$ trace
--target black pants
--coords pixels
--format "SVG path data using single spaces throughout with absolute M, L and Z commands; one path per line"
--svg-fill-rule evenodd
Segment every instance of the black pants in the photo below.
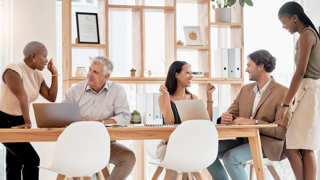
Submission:
M 6 148 L 6 180 L 21 180 L 19 179 L 27 180 L 39 180 L 39 170 L 38 165 L 39 167 L 40 161 L 39 156 L 30 143 L 2 143 Z M 24 124 L 23 116 L 13 116 L 0 111 L 0 128 L 11 128 L 11 127 Z M 22 178 L 21 176 L 22 173 Z

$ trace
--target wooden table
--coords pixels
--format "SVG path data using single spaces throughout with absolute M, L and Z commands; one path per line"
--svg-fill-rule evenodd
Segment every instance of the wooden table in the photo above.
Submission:
M 268 125 L 236 125 L 220 126 L 216 126 L 220 139 L 239 137 L 248 137 L 253 158 L 254 166 L 256 171 L 256 175 L 258 180 L 265 180 L 265 174 L 262 156 L 262 152 L 260 138 L 259 128 L 270 128 L 278 126 L 270 124 Z M 169 139 L 170 135 L 177 126 L 155 127 L 140 127 L 130 126 L 132 127 L 116 128 L 107 128 L 110 136 L 110 140 L 136 140 L 159 139 Z M 39 142 L 56 141 L 58 137 L 62 132 L 64 128 L 43 128 L 39 129 L 0 129 L 0 142 Z

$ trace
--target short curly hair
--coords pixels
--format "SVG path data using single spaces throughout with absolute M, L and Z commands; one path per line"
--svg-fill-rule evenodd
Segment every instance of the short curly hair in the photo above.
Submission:
M 270 73 L 275 69 L 276 65 L 276 58 L 270 54 L 267 50 L 258 50 L 248 55 L 247 58 L 249 58 L 257 65 L 259 65 L 264 64 L 264 68 L 266 72 Z

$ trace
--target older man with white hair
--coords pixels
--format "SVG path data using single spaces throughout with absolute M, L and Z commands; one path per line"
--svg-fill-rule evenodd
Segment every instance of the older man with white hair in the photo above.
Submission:
M 102 56 L 98 56 L 91 59 L 91 63 L 87 77 L 87 80 L 79 83 L 71 88 L 67 91 L 63 100 L 61 101 L 64 103 L 76 103 L 79 105 L 82 121 L 94 121 L 103 122 L 107 124 L 120 124 L 124 126 L 128 125 L 130 121 L 130 112 L 129 107 L 124 89 L 120 84 L 109 81 L 110 75 L 113 70 L 113 63 L 107 58 Z M 132 170 L 136 160 L 133 152 L 128 148 L 120 144 L 115 141 L 111 141 L 111 151 L 109 163 L 114 164 L 115 166 L 108 180 L 125 180 Z

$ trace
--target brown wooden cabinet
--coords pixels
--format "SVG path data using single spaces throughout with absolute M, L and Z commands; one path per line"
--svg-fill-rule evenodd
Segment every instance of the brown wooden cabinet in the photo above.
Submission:
M 161 5 L 151 6 L 149 5 L 152 0 L 136 0 L 128 1 L 136 4 L 116 4 L 123 1 L 109 0 L 98 0 L 98 16 L 100 40 L 100 44 L 76 44 L 72 28 L 75 22 L 72 19 L 72 12 L 73 4 L 72 0 L 62 0 L 62 42 L 63 94 L 74 84 L 87 79 L 82 77 L 75 77 L 73 74 L 74 69 L 73 65 L 76 61 L 76 57 L 74 57 L 73 52 L 78 51 L 84 51 L 90 49 L 94 49 L 96 53 L 91 56 L 102 55 L 108 57 L 110 56 L 110 29 L 112 28 L 110 22 L 110 13 L 115 12 L 125 12 L 130 14 L 132 21 L 132 37 L 131 41 L 132 55 L 130 58 L 131 67 L 122 71 L 128 72 L 127 77 L 115 77 L 113 74 L 109 80 L 122 83 L 140 84 L 142 91 L 146 91 L 145 84 L 161 84 L 165 82 L 165 77 L 145 77 L 143 72 L 147 65 L 146 55 L 148 52 L 148 47 L 146 47 L 146 37 L 145 20 L 147 13 L 152 12 L 163 13 L 164 21 L 164 63 L 166 67 L 170 66 L 172 62 L 176 60 L 180 51 L 185 52 L 193 51 L 198 53 L 198 57 L 197 61 L 198 70 L 204 73 L 206 77 L 193 79 L 193 83 L 199 84 L 199 98 L 206 99 L 205 87 L 208 82 L 215 84 L 230 84 L 231 88 L 231 94 L 230 99 L 233 101 L 243 84 L 244 80 L 244 39 L 243 32 L 244 28 L 243 23 L 243 8 L 238 4 L 232 7 L 232 23 L 214 22 L 212 15 L 214 11 L 210 0 L 163 0 Z M 184 11 L 184 9 L 179 9 L 180 5 L 187 3 L 196 7 L 197 23 L 201 30 L 203 46 L 197 46 L 177 45 L 177 29 L 182 27 L 177 27 L 180 21 L 177 10 Z M 215 48 L 241 48 L 241 78 L 213 78 L 212 68 L 213 58 L 213 53 Z M 134 148 L 136 154 L 137 160 L 134 172 L 134 179 L 147 179 L 145 176 L 145 165 L 146 157 L 144 141 L 135 141 Z M 136 77 L 130 77 L 129 71 L 132 68 L 136 69 Z M 227 36 L 227 46 L 223 45 L 225 40 L 222 36 Z M 206 174 L 203 178 L 210 179 L 210 175 Z
M 166 77 L 145 77 L 143 71 L 146 67 L 147 62 L 146 57 L 147 50 L 145 40 L 145 18 L 147 12 L 154 12 L 163 13 L 164 17 L 164 56 L 165 66 L 169 67 L 172 62 L 177 59 L 177 52 L 182 51 L 198 51 L 198 70 L 205 74 L 205 78 L 194 78 L 193 83 L 199 84 L 199 88 L 203 88 L 204 84 L 209 82 L 215 84 L 231 84 L 231 100 L 235 97 L 238 91 L 243 84 L 244 71 L 242 69 L 241 78 L 213 78 L 212 72 L 213 52 L 213 44 L 218 42 L 222 31 L 228 31 L 227 35 L 230 42 L 227 48 L 241 48 L 241 68 L 244 64 L 243 47 L 244 42 L 243 33 L 243 8 L 238 4 L 232 7 L 232 23 L 214 22 L 211 17 L 214 11 L 211 7 L 211 0 L 164 0 L 162 4 L 154 6 L 148 5 L 150 0 L 138 0 L 134 1 L 137 5 L 128 4 L 128 5 L 117 4 L 117 1 L 103 0 L 98 0 L 98 10 L 100 41 L 101 44 L 76 44 L 72 36 L 72 29 L 73 25 L 72 16 L 72 0 L 62 0 L 62 25 L 63 79 L 63 94 L 70 88 L 73 83 L 77 83 L 86 79 L 73 76 L 73 63 L 75 59 L 73 55 L 73 51 L 78 50 L 95 49 L 97 53 L 92 55 L 103 55 L 109 57 L 110 53 L 109 41 L 110 31 L 109 14 L 114 11 L 121 12 L 131 12 L 132 20 L 132 67 L 136 69 L 136 77 L 130 77 L 129 72 L 127 77 L 117 77 L 111 76 L 110 80 L 121 83 L 152 84 L 159 84 L 164 83 Z M 177 16 L 179 5 L 185 3 L 192 4 L 197 7 L 198 24 L 201 30 L 203 46 L 190 46 L 186 45 L 182 46 L 176 44 L 177 40 L 177 22 L 181 20 Z M 204 94 L 199 94 L 200 97 L 205 97 Z M 216 29 L 214 35 L 212 29 Z M 216 36 L 218 39 L 211 39 Z M 219 43 L 216 47 L 220 48 Z M 130 71 L 124 68 L 124 71 Z

